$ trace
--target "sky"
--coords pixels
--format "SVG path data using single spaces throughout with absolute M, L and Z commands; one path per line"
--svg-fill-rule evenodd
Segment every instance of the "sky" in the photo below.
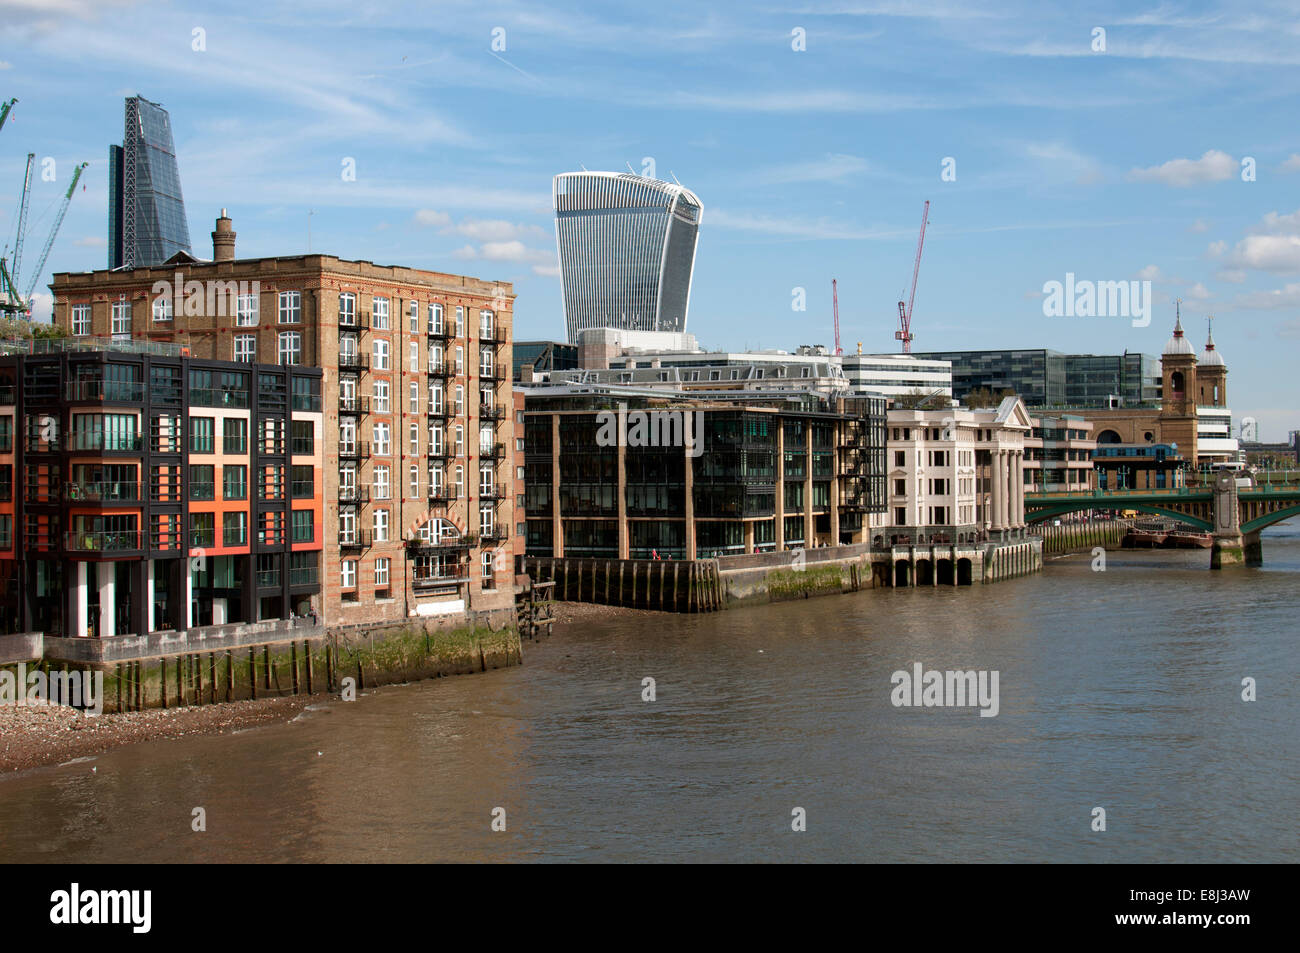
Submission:
M 897 301 L 908 293 L 924 201 L 932 202 L 913 310 L 914 350 L 1045 347 L 1071 353 L 1162 352 L 1179 298 L 1187 334 L 1202 349 L 1208 315 L 1229 369 L 1228 398 L 1236 419 L 1255 417 L 1262 440 L 1283 440 L 1300 420 L 1300 5 L 1266 1 L 1240 5 L 1121 1 L 1089 4 L 991 3 L 560 3 L 543 0 L 403 3 L 263 0 L 197 4 L 126 0 L 0 0 L 0 100 L 20 100 L 0 134 L 0 238 L 11 243 L 26 152 L 54 159 L 54 181 L 35 181 L 23 268 L 33 268 L 76 163 L 90 162 L 40 281 L 36 312 L 48 314 L 50 274 L 106 267 L 108 144 L 121 141 L 123 98 L 138 93 L 170 110 L 194 252 L 210 258 L 213 221 L 224 206 L 235 221 L 239 257 L 304 253 L 312 251 L 514 282 L 516 339 L 565 339 L 550 193 L 556 172 L 630 169 L 687 185 L 704 204 L 687 328 L 710 350 L 833 345 L 831 282 L 837 279 L 843 350 L 896 351 Z M 1048 315 L 1045 285 L 1077 281 L 1151 281 L 1150 323 L 1123 315 Z

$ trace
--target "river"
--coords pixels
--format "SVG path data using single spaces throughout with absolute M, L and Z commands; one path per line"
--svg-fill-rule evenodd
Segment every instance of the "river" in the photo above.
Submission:
M 1099 573 L 1086 555 L 1051 560 L 1042 575 L 976 588 L 872 591 L 700 616 L 621 617 L 558 627 L 552 637 L 526 645 L 523 667 L 381 689 L 350 703 L 331 702 L 288 722 L 232 735 L 146 743 L 0 781 L 0 852 L 10 862 L 859 861 L 1294 862 L 1300 858 L 1296 791 L 1300 773 L 1300 526 L 1295 521 L 1264 532 L 1264 568 L 1210 573 L 1207 551 L 1114 552 Z M 917 662 L 934 669 L 997 670 L 1000 712 L 981 718 L 975 708 L 895 708 L 890 675 Z M 193 808 L 205 808 L 207 832 L 191 831 Z M 1244 677 L 1256 679 L 1258 701 L 1241 700 Z M 1106 831 L 1092 831 L 1093 808 L 1106 809 Z M 807 830 L 792 831 L 793 809 L 804 808 Z M 642 701 L 645 677 L 655 678 L 656 700 Z M 492 831 L 493 809 L 504 808 L 505 831 Z

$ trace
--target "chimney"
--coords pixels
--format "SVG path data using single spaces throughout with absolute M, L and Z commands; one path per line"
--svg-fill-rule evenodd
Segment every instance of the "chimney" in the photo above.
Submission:
M 232 221 L 227 215 L 227 210 L 223 207 L 220 217 L 216 220 L 215 229 L 211 234 L 213 245 L 213 262 L 233 261 L 235 257 L 235 244 L 236 234 L 232 227 Z

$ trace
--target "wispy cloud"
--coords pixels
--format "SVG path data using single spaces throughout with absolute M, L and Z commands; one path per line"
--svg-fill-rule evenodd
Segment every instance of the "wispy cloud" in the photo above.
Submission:
M 1145 182 L 1154 182 L 1176 187 L 1187 187 L 1230 179 L 1237 174 L 1239 167 L 1236 159 L 1220 150 L 1209 150 L 1198 159 L 1176 158 L 1157 166 L 1132 169 L 1128 175 L 1130 181 Z

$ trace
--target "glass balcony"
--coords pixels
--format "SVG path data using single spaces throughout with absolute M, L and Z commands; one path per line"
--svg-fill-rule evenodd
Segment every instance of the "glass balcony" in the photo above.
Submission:
M 140 535 L 138 531 L 121 531 L 89 532 L 71 531 L 66 534 L 65 547 L 68 551 L 103 552 L 133 551 L 140 549 Z
M 140 500 L 140 484 L 136 482 L 110 481 L 91 482 L 80 481 L 65 483 L 65 499 L 69 502 L 77 503 L 84 502 L 131 502 Z

